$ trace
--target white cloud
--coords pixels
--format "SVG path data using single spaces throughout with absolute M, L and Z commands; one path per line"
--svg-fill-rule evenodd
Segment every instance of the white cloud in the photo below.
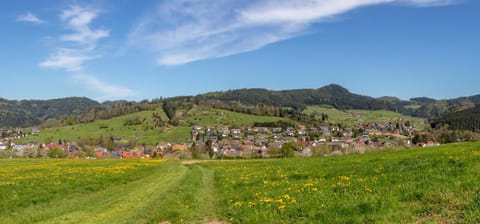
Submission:
M 60 15 L 60 19 L 68 30 L 74 31 L 73 33 L 65 34 L 60 36 L 61 43 L 56 52 L 51 54 L 48 58 L 39 64 L 39 66 L 47 68 L 62 69 L 68 72 L 73 80 L 87 88 L 102 95 L 98 100 L 115 99 L 119 99 L 136 95 L 134 91 L 128 88 L 119 86 L 112 84 L 103 82 L 94 76 L 84 72 L 86 62 L 99 58 L 96 53 L 98 41 L 109 36 L 109 30 L 103 29 L 91 29 L 91 23 L 99 16 L 100 10 L 88 7 L 83 7 L 75 5 L 67 9 L 62 11 Z
M 40 66 L 45 67 L 64 69 L 68 71 L 81 71 L 84 67 L 84 63 L 97 57 L 93 55 L 97 45 L 97 42 L 101 39 L 109 36 L 109 31 L 104 29 L 92 29 L 90 24 L 99 14 L 99 10 L 87 7 L 82 7 L 75 5 L 61 12 L 60 17 L 61 21 L 65 24 L 66 28 L 74 32 L 60 36 L 60 40 L 64 42 L 73 42 L 76 46 L 68 48 L 61 47 L 56 50 L 58 51 L 51 55 L 44 61 L 39 64 Z
M 66 25 L 70 29 L 74 31 L 74 33 L 67 34 L 60 37 L 62 41 L 69 41 L 81 44 L 85 44 L 91 46 L 89 47 L 94 47 L 100 39 L 105 38 L 109 36 L 109 30 L 103 29 L 92 29 L 89 24 L 96 18 L 98 17 L 100 11 L 96 9 L 85 7 L 76 6 L 72 6 L 61 13 L 60 18 Z
M 34 14 L 30 12 L 26 12 L 28 13 L 21 15 L 17 17 L 17 21 L 24 22 L 28 22 L 36 24 L 42 24 L 47 22 L 41 19 L 37 16 Z
M 51 68 L 64 69 L 71 72 L 81 71 L 85 62 L 94 59 L 94 57 L 80 51 L 76 49 L 75 50 L 62 48 L 57 50 L 57 52 L 51 55 L 44 61 L 39 64 L 42 67 Z
M 305 0 L 301 1 L 281 0 L 262 0 L 254 1 L 240 0 L 236 1 L 226 0 L 178 0 L 176 1 L 167 1 L 159 5 L 155 10 L 141 19 L 132 29 L 129 35 L 129 46 L 141 48 L 151 51 L 158 56 L 157 62 L 162 65 L 173 65 L 189 63 L 195 61 L 232 55 L 259 49 L 269 44 L 302 35 L 309 32 L 312 25 L 358 8 L 382 4 L 396 3 L 422 7 L 452 4 L 456 0 L 319 0 Z
M 135 91 L 131 90 L 131 89 L 106 83 L 101 81 L 94 76 L 83 73 L 76 73 L 72 75 L 72 76 L 76 82 L 80 83 L 90 89 L 97 92 L 103 94 L 97 99 L 101 101 L 109 99 L 123 99 L 126 97 L 130 97 L 136 95 Z

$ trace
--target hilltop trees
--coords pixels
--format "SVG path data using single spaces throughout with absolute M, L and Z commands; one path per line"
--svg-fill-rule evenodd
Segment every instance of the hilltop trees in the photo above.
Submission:
M 162 108 L 170 121 L 170 123 L 172 123 L 175 117 L 177 109 L 177 104 L 174 102 L 170 100 L 165 100 L 163 103 Z

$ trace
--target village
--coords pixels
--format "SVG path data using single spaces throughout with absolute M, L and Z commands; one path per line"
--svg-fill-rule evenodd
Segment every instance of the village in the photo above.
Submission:
M 89 159 L 112 158 L 212 158 L 264 158 L 281 156 L 279 151 L 285 143 L 293 142 L 295 157 L 303 157 L 337 155 L 356 153 L 364 153 L 368 150 L 373 150 L 391 148 L 405 148 L 435 146 L 440 144 L 431 141 L 421 142 L 412 142 L 412 137 L 418 129 L 408 124 L 394 124 L 368 123 L 362 125 L 358 125 L 354 128 L 345 128 L 340 125 L 321 126 L 317 128 L 300 125 L 293 127 L 257 127 L 247 126 L 240 128 L 233 128 L 226 126 L 212 126 L 204 127 L 197 125 L 192 126 L 190 132 L 191 140 L 184 142 L 160 142 L 155 145 L 145 145 L 130 147 L 122 143 L 122 137 L 111 136 L 112 147 L 80 145 L 76 142 L 49 142 L 45 143 L 33 142 L 26 144 L 15 144 L 16 140 L 29 135 L 36 135 L 42 131 L 34 127 L 29 133 L 24 129 L 1 130 L 2 136 L 0 140 L 0 156 L 4 158 L 24 157 L 29 158 L 85 158 Z

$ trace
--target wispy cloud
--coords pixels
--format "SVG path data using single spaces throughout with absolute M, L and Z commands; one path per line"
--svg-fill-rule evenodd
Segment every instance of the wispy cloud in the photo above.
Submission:
M 92 29 L 89 24 L 100 14 L 100 10 L 92 8 L 83 7 L 77 6 L 73 6 L 68 9 L 63 11 L 60 16 L 61 19 L 67 26 L 70 29 L 75 32 L 69 34 L 63 35 L 59 38 L 64 41 L 69 41 L 81 44 L 85 44 L 90 48 L 94 47 L 99 39 L 105 38 L 109 36 L 109 30 L 103 29 Z
M 459 0 L 405 0 L 403 1 L 409 4 L 421 7 L 425 7 L 440 6 L 445 6 L 455 4 L 459 2 Z
M 74 73 L 72 77 L 73 77 L 75 81 L 82 84 L 86 86 L 90 89 L 94 91 L 100 92 L 102 95 L 96 99 L 101 101 L 111 99 L 121 99 L 126 97 L 130 97 L 136 95 L 135 91 L 130 89 L 112 84 L 106 83 L 101 81 L 97 78 L 91 75 L 83 73 Z
M 41 19 L 37 16 L 34 14 L 30 12 L 25 13 L 17 17 L 17 21 L 23 22 L 27 22 L 37 24 L 41 24 L 46 23 L 46 21 Z
M 76 5 L 62 11 L 60 15 L 60 19 L 63 24 L 70 32 L 59 36 L 60 45 L 55 52 L 50 55 L 43 61 L 39 63 L 39 66 L 47 68 L 61 69 L 69 72 L 73 80 L 89 89 L 102 94 L 100 100 L 122 98 L 137 95 L 134 91 L 128 88 L 115 85 L 104 82 L 92 75 L 85 72 L 86 63 L 90 61 L 101 57 L 96 52 L 98 43 L 101 39 L 109 37 L 109 30 L 101 28 L 94 30 L 91 26 L 92 21 L 99 16 L 101 11 L 95 8 L 89 7 L 84 7 Z
M 40 66 L 54 68 L 64 69 L 68 71 L 78 71 L 83 69 L 85 62 L 96 58 L 94 54 L 98 41 L 109 36 L 109 30 L 103 29 L 92 29 L 90 26 L 91 22 L 98 16 L 100 11 L 96 9 L 87 7 L 83 7 L 75 5 L 61 12 L 60 19 L 68 30 L 73 32 L 59 36 L 62 42 L 70 43 L 69 47 L 60 47 L 44 61 L 40 63 Z
M 87 53 L 90 52 L 84 52 L 77 49 L 59 48 L 55 53 L 51 55 L 44 61 L 39 64 L 40 66 L 49 68 L 53 68 L 62 69 L 72 72 L 77 72 L 83 70 L 84 63 L 95 58 Z
M 205 59 L 222 57 L 257 50 L 269 44 L 299 36 L 309 32 L 313 24 L 328 20 L 336 16 L 358 8 L 375 5 L 395 3 L 420 7 L 445 5 L 452 4 L 455 0 L 310 0 L 301 1 L 281 0 L 236 1 L 226 0 L 179 0 L 163 2 L 152 12 L 142 18 L 132 29 L 129 35 L 129 46 L 141 48 L 151 51 L 158 56 L 157 62 L 162 65 L 174 65 L 183 64 Z

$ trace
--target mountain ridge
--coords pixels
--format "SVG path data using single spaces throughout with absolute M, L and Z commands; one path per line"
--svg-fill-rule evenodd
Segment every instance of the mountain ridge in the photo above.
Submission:
M 180 103 L 187 101 L 209 105 L 213 105 L 221 103 L 240 104 L 254 106 L 261 105 L 292 108 L 300 111 L 308 106 L 317 105 L 327 105 L 342 110 L 353 109 L 376 110 L 386 110 L 393 111 L 408 115 L 431 119 L 437 119 L 451 112 L 460 111 L 472 108 L 480 104 L 480 95 L 467 96 L 450 99 L 438 100 L 426 97 L 419 97 L 403 100 L 393 96 L 386 96 L 376 98 L 350 92 L 349 90 L 338 84 L 331 84 L 315 89 L 311 88 L 282 90 L 270 90 L 263 88 L 247 88 L 204 93 L 194 96 L 182 96 L 160 99 L 160 101 L 173 101 Z M 59 119 L 66 116 L 71 117 L 80 117 L 87 113 L 91 115 L 93 110 L 115 107 L 120 104 L 128 105 L 133 108 L 136 104 L 140 106 L 141 102 L 117 101 L 106 101 L 101 103 L 85 97 L 67 97 L 47 100 L 9 100 L 0 98 L 0 127 L 25 127 L 38 125 L 49 119 Z

